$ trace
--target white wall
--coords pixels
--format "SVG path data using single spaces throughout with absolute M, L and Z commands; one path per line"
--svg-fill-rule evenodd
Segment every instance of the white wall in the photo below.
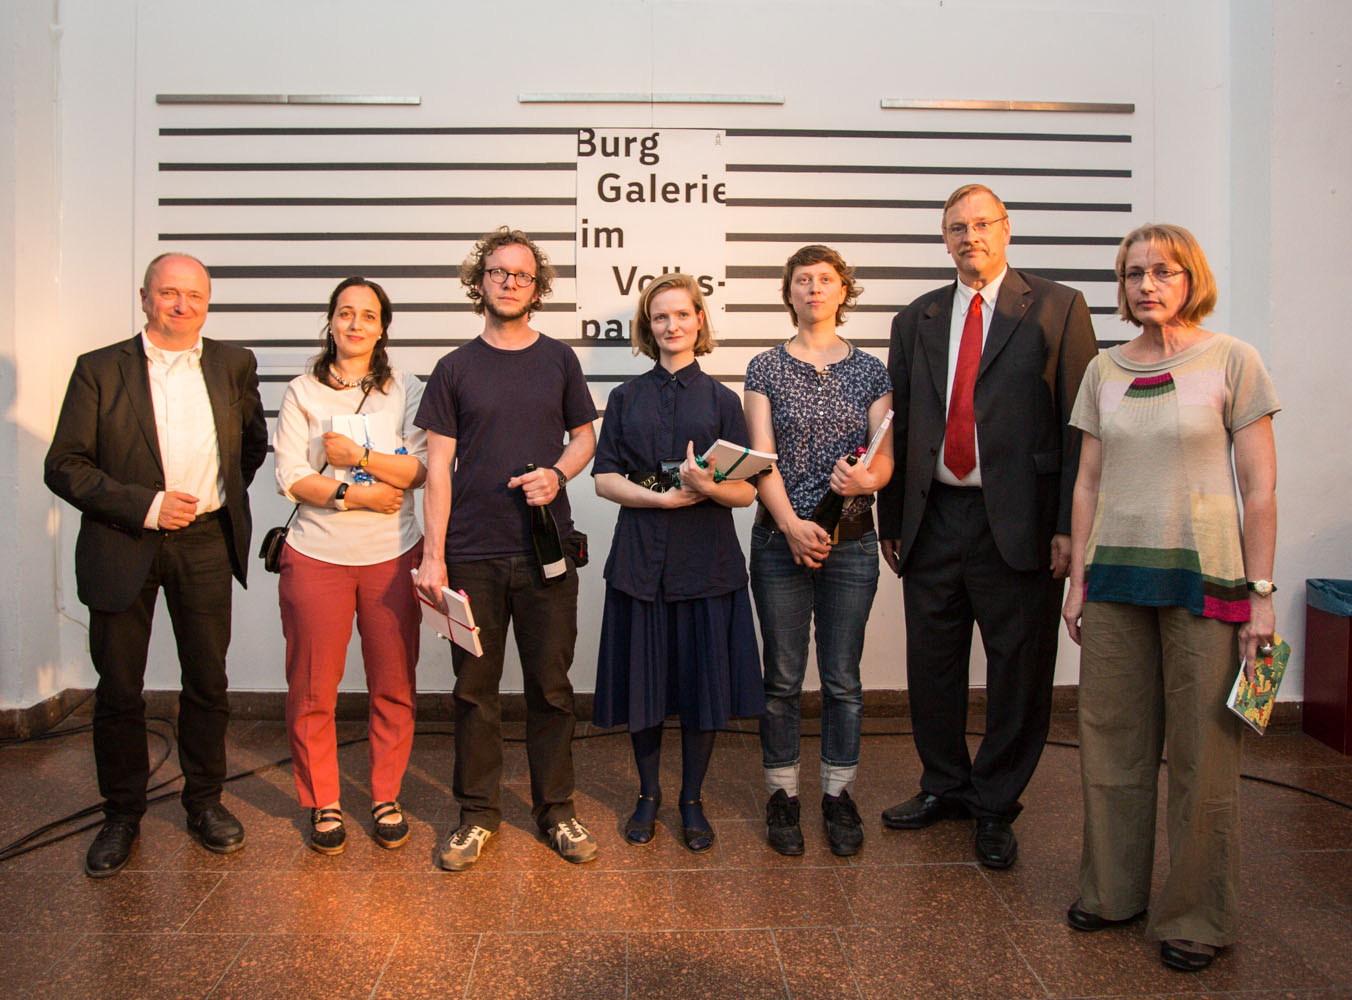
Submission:
M 15 306 L 0 313 L 0 394 L 7 363 L 19 374 L 0 432 L 0 489 L 18 515 L 2 529 L 23 571 L 0 585 L 0 706 L 29 705 L 68 686 L 92 685 L 71 568 L 75 515 L 42 490 L 40 462 L 74 355 L 132 332 L 138 267 L 157 234 L 145 185 L 154 172 L 156 92 L 422 93 L 424 114 L 445 125 L 560 121 L 558 110 L 517 105 L 519 91 L 647 90 L 786 93 L 785 124 L 795 127 L 901 128 L 877 112 L 877 96 L 1134 101 L 1138 106 L 1133 147 L 1137 176 L 1149 178 L 1122 230 L 1147 219 L 1183 222 L 1201 238 L 1221 283 L 1222 299 L 1212 325 L 1252 340 L 1270 361 L 1287 409 L 1276 422 L 1282 459 L 1279 627 L 1298 649 L 1284 696 L 1299 697 L 1302 578 L 1352 574 L 1344 502 L 1352 466 L 1322 457 L 1323 441 L 1341 440 L 1349 425 L 1335 303 L 1307 290 L 1341 287 L 1336 252 L 1304 253 L 1311 225 L 1332 245 L 1348 212 L 1338 182 L 1346 172 L 1350 116 L 1337 39 L 1350 37 L 1349 9 L 1340 3 L 1199 0 L 885 3 L 648 2 L 533 4 L 510 25 L 484 5 L 406 4 L 379 12 L 355 3 L 189 5 L 153 0 L 67 0 L 59 6 L 64 32 L 49 42 L 50 11 L 8 7 L 15 30 L 4 32 L 14 56 L 0 73 L 13 139 L 0 158 L 0 184 L 14 195 L 0 207 L 0 295 Z M 245 690 L 282 688 L 275 582 L 255 562 L 252 586 L 237 596 L 231 685 Z M 597 563 L 585 571 L 575 683 L 590 690 L 601 599 L 600 565 L 614 513 L 578 486 L 573 495 L 580 522 L 596 542 Z M 900 584 L 884 578 L 870 629 L 863 674 L 868 688 L 903 687 Z M 737 109 L 596 106 L 563 114 L 572 123 L 720 126 L 753 120 Z M 158 623 L 147 686 L 173 687 L 177 671 L 166 622 Z M 286 515 L 265 468 L 252 494 L 259 531 Z M 449 657 L 430 649 L 419 674 L 424 691 L 450 686 Z M 1078 672 L 1075 650 L 1063 648 L 1056 681 L 1073 684 Z M 886 315 L 857 316 L 846 333 L 886 330 Z M 510 61 L 499 58 L 498 38 L 524 51 Z M 472 320 L 462 314 L 453 322 L 472 336 Z M 1100 336 L 1111 335 L 1111 320 L 1099 317 Z M 505 687 L 520 687 L 510 665 Z

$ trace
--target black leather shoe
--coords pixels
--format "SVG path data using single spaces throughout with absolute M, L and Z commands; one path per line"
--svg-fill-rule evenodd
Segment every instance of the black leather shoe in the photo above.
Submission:
M 885 826 L 892 829 L 919 829 L 927 827 L 942 819 L 957 818 L 965 815 L 965 810 L 961 804 L 922 791 L 910 799 L 882 811 L 882 821 Z
M 1109 919 L 1082 909 L 1078 898 L 1067 910 L 1066 919 L 1068 926 L 1076 930 L 1089 933 L 1096 932 L 1112 926 L 1124 925 L 1136 920 L 1143 915 L 1144 911 L 1139 912 L 1129 917 L 1120 919 Z
M 84 864 L 84 873 L 90 877 L 99 878 L 115 875 L 127 864 L 133 844 L 139 832 L 139 824 L 123 821 L 111 820 L 105 822 L 88 848 Z
M 991 869 L 1004 869 L 1010 867 L 1017 859 L 1017 841 L 1008 822 L 994 819 L 981 819 L 976 822 L 974 845 L 976 857 L 981 864 Z
M 1188 972 L 1196 972 L 1208 968 L 1212 963 L 1215 953 L 1214 949 L 1207 951 L 1195 951 L 1180 946 L 1186 944 L 1191 944 L 1197 947 L 1208 947 L 1192 942 L 1161 941 L 1161 962 L 1171 969 Z
M 195 813 L 189 815 L 187 819 L 187 828 L 190 834 L 209 851 L 220 854 L 234 853 L 244 847 L 244 832 L 242 826 L 229 810 L 220 803 L 215 803 Z

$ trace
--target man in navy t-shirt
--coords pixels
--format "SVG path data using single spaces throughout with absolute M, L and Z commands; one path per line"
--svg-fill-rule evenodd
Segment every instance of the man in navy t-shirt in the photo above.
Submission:
M 425 544 L 417 585 L 428 597 L 439 601 L 442 585 L 466 592 L 481 633 L 482 657 L 453 645 L 455 753 L 453 792 L 461 808 L 460 822 L 439 853 L 440 866 L 453 872 L 470 868 L 499 826 L 502 752 L 499 692 L 508 623 L 512 624 L 524 674 L 533 817 L 553 849 L 565 859 L 580 864 L 596 857 L 596 842 L 574 814 L 571 742 L 575 724 L 572 688 L 568 678 L 576 637 L 577 574 L 571 559 L 564 580 L 545 584 L 533 554 L 529 507 L 549 504 L 566 547 L 573 526 L 564 484 L 585 470 L 594 453 L 596 410 L 574 351 L 529 327 L 529 319 L 549 292 L 554 271 L 528 235 L 504 227 L 484 237 L 461 268 L 461 281 L 485 326 L 479 337 L 440 359 L 430 378 L 415 422 L 428 433 L 428 474 L 424 498 Z

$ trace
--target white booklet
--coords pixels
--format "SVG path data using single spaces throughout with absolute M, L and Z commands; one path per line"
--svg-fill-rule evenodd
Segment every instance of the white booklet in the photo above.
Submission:
M 712 463 L 716 476 L 721 480 L 745 480 L 766 470 L 777 460 L 777 454 L 760 452 L 740 445 L 736 445 L 721 438 L 712 444 L 700 458 L 700 464 L 706 467 Z
M 415 586 L 415 593 L 420 605 L 423 623 L 433 630 L 438 636 L 448 639 L 475 656 L 483 656 L 478 628 L 475 624 L 468 596 L 462 591 L 454 591 L 447 587 L 442 587 L 442 598 L 447 610 L 443 611 L 416 587 L 417 571 L 413 569 L 412 574 Z

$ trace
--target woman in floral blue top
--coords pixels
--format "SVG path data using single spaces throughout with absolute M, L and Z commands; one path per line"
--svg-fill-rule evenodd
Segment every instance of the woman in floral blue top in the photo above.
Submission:
M 830 247 L 810 244 L 790 257 L 783 272 L 782 298 L 798 330 L 791 340 L 752 359 L 745 380 L 744 406 L 753 449 L 779 453 L 777 467 L 762 475 L 757 486 L 760 503 L 752 536 L 751 586 L 761 624 L 766 708 L 760 731 L 769 802 L 766 809 L 768 843 L 785 856 L 803 854 L 798 795 L 801 690 L 806 668 L 809 634 L 815 614 L 818 667 L 822 692 L 821 751 L 822 807 L 829 845 L 836 856 L 854 855 L 863 841 L 862 825 L 849 792 L 857 773 L 862 711 L 860 668 L 864 631 L 878 582 L 878 549 L 872 514 L 873 494 L 889 481 L 894 467 L 889 433 L 868 466 L 846 462 L 876 433 L 892 403 L 892 387 L 884 364 L 840 337 L 836 330 L 861 292 L 844 260 Z M 828 488 L 847 499 L 834 537 L 809 518 Z

